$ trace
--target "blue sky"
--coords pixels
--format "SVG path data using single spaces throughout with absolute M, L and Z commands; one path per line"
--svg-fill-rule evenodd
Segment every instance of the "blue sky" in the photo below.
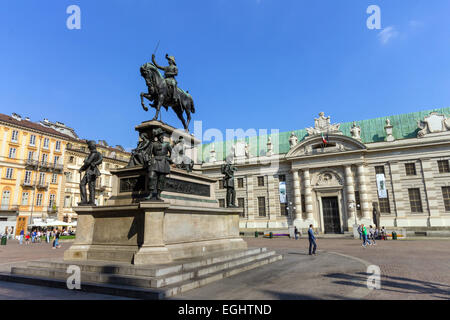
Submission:
M 0 113 L 16 112 L 35 121 L 47 118 L 52 121 L 61 121 L 74 128 L 82 138 L 100 139 L 129 148 L 136 145 L 137 137 L 134 126 L 153 117 L 153 110 L 146 114 L 140 106 L 139 93 L 147 90 L 138 68 L 149 61 L 158 41 L 157 62 L 165 64 L 165 52 L 175 56 L 179 68 L 178 85 L 193 95 L 197 112 L 192 119 L 203 121 L 203 129 L 218 128 L 224 132 L 228 128 L 272 128 L 287 131 L 311 126 L 319 111 L 332 116 L 332 122 L 345 122 L 450 106 L 450 25 L 448 21 L 450 2 L 446 0 L 398 0 L 394 1 L 336 0 L 119 0 L 71 1 L 61 0 L 35 1 L 13 0 L 0 3 Z M 66 25 L 66 8 L 73 3 L 81 7 L 81 30 L 67 30 Z M 367 7 L 376 3 L 381 9 L 381 30 L 370 30 L 366 27 Z M 163 110 L 162 120 L 179 127 L 177 116 Z

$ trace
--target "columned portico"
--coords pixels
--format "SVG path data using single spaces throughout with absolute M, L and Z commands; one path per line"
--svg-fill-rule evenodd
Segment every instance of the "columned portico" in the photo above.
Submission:
M 370 220 L 370 214 L 371 214 L 369 206 L 368 193 L 365 174 L 365 169 L 364 164 L 358 164 L 357 169 L 358 180 L 360 196 L 363 219 L 366 220 Z
M 304 168 L 303 173 L 304 192 L 305 196 L 306 212 L 307 216 L 306 219 L 312 222 L 313 220 L 313 204 L 312 193 L 310 175 L 310 171 L 309 169 L 305 169 Z
M 301 201 L 301 187 L 299 174 L 299 170 L 298 169 L 294 169 L 292 170 L 294 189 L 294 203 L 295 209 L 293 218 L 295 222 L 296 221 L 300 221 L 302 220 Z
M 345 189 L 347 201 L 348 202 L 346 208 L 347 208 L 348 216 L 349 219 L 354 219 L 356 211 L 355 212 L 356 205 L 355 192 L 353 175 L 352 170 L 350 165 L 346 165 L 345 168 Z M 350 220 L 349 223 L 350 225 Z

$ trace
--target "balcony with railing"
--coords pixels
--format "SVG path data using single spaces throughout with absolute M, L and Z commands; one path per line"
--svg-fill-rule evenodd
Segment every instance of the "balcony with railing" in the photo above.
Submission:
M 48 189 L 49 185 L 49 183 L 48 182 L 40 181 L 36 184 L 36 187 L 39 189 Z
M 35 185 L 35 183 L 30 180 L 25 180 L 27 179 L 23 180 L 22 179 L 21 186 L 24 187 L 34 187 Z

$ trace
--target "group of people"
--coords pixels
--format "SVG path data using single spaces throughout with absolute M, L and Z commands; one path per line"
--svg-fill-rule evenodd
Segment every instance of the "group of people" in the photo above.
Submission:
M 53 240 L 52 245 L 52 249 L 56 249 L 62 247 L 59 243 L 60 236 L 63 235 L 69 234 L 67 230 L 64 229 L 61 231 L 57 228 L 52 230 L 48 229 L 44 231 L 37 230 L 33 230 L 30 232 L 26 232 L 22 229 L 19 236 L 19 242 L 22 246 L 24 239 L 27 246 L 31 243 L 41 243 L 43 237 L 45 237 L 46 243 L 50 243 L 51 240 Z
M 375 226 L 375 228 L 371 225 L 370 224 L 369 229 L 363 224 L 362 224 L 358 226 L 358 232 L 360 236 L 360 240 L 362 240 L 363 241 L 362 246 L 365 247 L 368 245 L 376 245 L 376 239 L 378 239 L 380 235 L 382 240 L 386 239 L 386 231 L 384 225 L 380 231 Z

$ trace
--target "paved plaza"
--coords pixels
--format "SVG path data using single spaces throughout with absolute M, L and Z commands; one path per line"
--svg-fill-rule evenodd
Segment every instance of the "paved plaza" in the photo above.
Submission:
M 359 240 L 347 239 L 318 239 L 318 254 L 312 257 L 307 254 L 307 239 L 294 240 L 285 238 L 280 239 L 244 238 L 250 247 L 265 247 L 275 250 L 283 255 L 283 260 L 221 280 L 200 288 L 175 296 L 174 299 L 238 300 L 253 299 L 283 300 L 304 299 L 366 299 L 370 300 L 387 299 L 450 299 L 450 275 L 448 271 L 450 264 L 450 256 L 449 251 L 450 239 L 419 239 L 392 241 L 378 241 L 376 246 L 362 248 Z M 70 246 L 71 242 L 63 242 L 61 249 L 52 250 L 49 243 L 20 245 L 15 241 L 10 241 L 7 246 L 0 246 L 0 272 L 8 272 L 12 265 L 23 265 L 32 260 L 48 260 L 61 259 L 64 251 Z M 0 299 L 126 299 L 119 297 L 5 282 L 0 282 Z M 366 285 L 368 276 L 366 272 L 369 265 L 378 265 L 381 270 L 381 290 L 369 290 Z

